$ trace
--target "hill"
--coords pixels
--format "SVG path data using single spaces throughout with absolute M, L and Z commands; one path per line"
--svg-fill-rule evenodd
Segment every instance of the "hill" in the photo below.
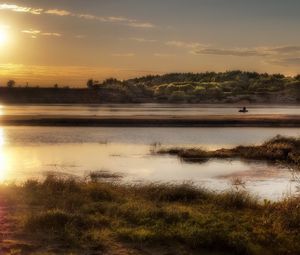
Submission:
M 269 74 L 265 73 L 261 74 L 254 72 L 229 71 L 221 73 L 210 72 L 202 73 L 173 73 L 162 75 L 158 75 L 146 76 L 122 81 L 112 78 L 105 80 L 101 83 L 95 81 L 91 79 L 86 83 L 87 87 L 79 89 L 65 87 L 60 89 L 57 85 L 53 88 L 31 87 L 20 87 L 10 86 L 0 88 L 0 101 L 6 103 L 115 103 L 215 103 L 245 103 L 296 104 L 300 102 L 300 75 L 293 77 L 288 77 L 281 74 Z

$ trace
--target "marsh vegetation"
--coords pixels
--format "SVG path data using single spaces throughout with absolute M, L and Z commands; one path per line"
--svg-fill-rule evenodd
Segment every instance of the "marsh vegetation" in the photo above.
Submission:
M 0 191 L 1 203 L 6 209 L 1 216 L 6 218 L 9 230 L 6 234 L 2 233 L 1 247 L 1 254 L 158 254 L 223 254 L 297 254 L 300 248 L 300 216 L 299 197 L 287 198 L 281 202 L 259 201 L 248 193 L 238 181 L 234 182 L 231 190 L 218 194 L 196 186 L 191 183 L 176 184 L 164 184 L 124 185 L 115 180 L 107 181 L 107 173 L 94 173 L 83 179 L 57 177 L 53 175 L 49 176 L 43 181 L 30 180 L 22 185 L 2 185 Z
M 248 146 L 238 146 L 234 148 L 228 149 L 220 149 L 212 151 L 208 151 L 197 148 L 176 148 L 158 149 L 157 152 L 161 154 L 167 154 L 176 155 L 185 161 L 204 162 L 210 159 L 214 158 L 225 159 L 234 158 L 260 160 L 272 162 L 276 162 L 288 165 L 295 166 L 299 169 L 300 163 L 300 139 L 289 137 L 277 136 L 260 145 Z

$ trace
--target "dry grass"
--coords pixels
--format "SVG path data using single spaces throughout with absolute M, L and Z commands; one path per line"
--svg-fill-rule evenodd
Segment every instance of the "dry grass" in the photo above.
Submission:
M 217 194 L 195 186 L 189 182 L 180 185 L 166 184 L 132 185 L 124 185 L 92 178 L 83 180 L 56 177 L 52 175 L 42 182 L 30 181 L 20 186 L 2 186 L 0 190 L 1 197 L 7 196 L 7 206 L 15 208 L 13 216 L 20 229 L 12 236 L 23 243 L 27 243 L 26 249 L 22 246 L 15 246 L 20 254 L 171 254 L 205 254 L 215 254 L 213 252 L 220 254 L 295 254 L 300 250 L 300 216 L 299 198 L 288 199 L 284 201 L 275 203 L 268 202 L 260 203 L 243 189 L 235 188 L 228 192 Z M 7 254 L 13 254 L 15 248 L 6 249 Z M 120 252 L 117 247 L 123 247 Z

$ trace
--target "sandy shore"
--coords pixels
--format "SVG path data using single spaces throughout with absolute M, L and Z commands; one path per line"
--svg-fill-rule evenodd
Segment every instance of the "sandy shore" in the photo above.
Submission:
M 300 116 L 294 115 L 225 115 L 189 116 L 115 116 L 111 117 L 81 116 L 32 116 L 29 115 L 25 116 L 0 116 L 0 125 L 9 126 L 13 125 L 16 126 L 83 126 L 90 127 L 88 126 L 111 127 L 144 127 L 300 127 Z

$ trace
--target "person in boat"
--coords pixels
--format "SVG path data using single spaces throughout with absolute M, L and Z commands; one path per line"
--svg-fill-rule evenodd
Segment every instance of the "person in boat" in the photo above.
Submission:
M 243 108 L 238 111 L 240 112 L 245 113 L 249 112 L 248 111 L 246 107 L 243 107 Z

